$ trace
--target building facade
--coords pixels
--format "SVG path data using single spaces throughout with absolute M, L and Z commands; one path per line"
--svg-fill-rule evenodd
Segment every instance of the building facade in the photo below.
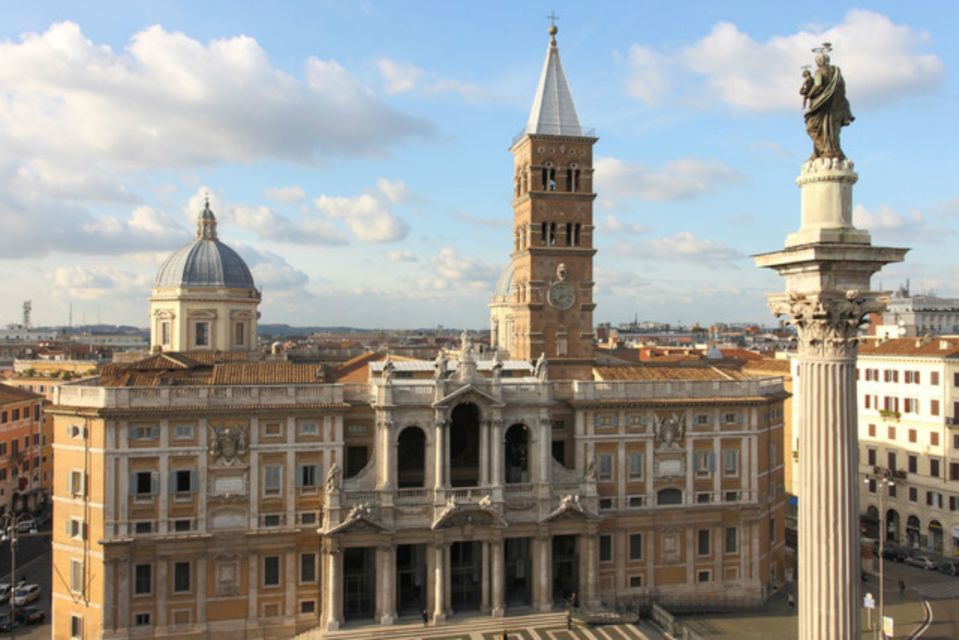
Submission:
M 45 484 L 43 475 L 44 457 L 43 425 L 44 419 L 43 396 L 31 391 L 0 383 L 0 512 L 36 511 L 47 503 L 49 484 Z
M 858 383 L 860 467 L 865 487 L 862 496 L 863 519 L 869 535 L 878 538 L 880 516 L 878 491 L 882 491 L 883 518 L 886 531 L 884 539 L 918 549 L 953 557 L 959 556 L 959 397 L 959 338 L 927 337 L 921 338 L 880 339 L 864 342 L 860 348 L 858 362 Z M 893 473 L 895 485 L 888 488 L 875 480 L 888 469 Z
M 244 349 L 160 351 L 141 361 L 105 365 L 97 378 L 60 385 L 54 390 L 55 478 L 53 625 L 55 638 L 202 637 L 317 637 L 350 624 L 385 625 L 426 612 L 434 624 L 468 612 L 499 616 L 516 611 L 549 611 L 572 600 L 589 608 L 653 600 L 678 606 L 753 606 L 783 580 L 783 385 L 780 377 L 754 377 L 710 366 L 597 367 L 592 354 L 591 146 L 594 139 L 568 129 L 570 113 L 560 100 L 558 132 L 529 129 L 512 148 L 518 169 L 513 266 L 500 311 L 512 319 L 509 348 L 485 352 L 464 332 L 458 349 L 438 351 L 435 361 L 388 357 L 341 369 L 255 358 Z M 553 109 L 566 90 L 553 29 L 534 114 Z M 151 319 L 161 318 L 156 291 L 151 299 Z

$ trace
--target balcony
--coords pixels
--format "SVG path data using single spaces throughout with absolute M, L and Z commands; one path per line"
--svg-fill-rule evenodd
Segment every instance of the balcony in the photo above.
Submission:
M 87 383 L 59 385 L 54 391 L 54 404 L 78 407 L 113 409 L 160 409 L 265 406 L 293 407 L 303 405 L 321 405 L 340 406 L 344 404 L 344 385 L 324 384 L 269 386 L 179 386 L 155 388 L 133 387 L 103 387 L 91 386 Z

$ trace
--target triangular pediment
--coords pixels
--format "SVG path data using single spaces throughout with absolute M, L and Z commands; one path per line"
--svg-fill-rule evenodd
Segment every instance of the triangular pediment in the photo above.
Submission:
M 433 408 L 445 408 L 466 401 L 477 401 L 485 405 L 502 406 L 501 402 L 487 392 L 471 384 L 466 384 L 433 404 Z
M 375 517 L 370 509 L 359 507 L 361 508 L 355 508 L 349 512 L 344 521 L 334 526 L 326 531 L 326 535 L 336 535 L 350 532 L 354 533 L 359 532 L 381 532 L 392 533 L 393 530 L 386 526 Z
M 485 506 L 478 504 L 457 504 L 443 510 L 431 526 L 432 530 L 462 526 L 482 526 L 507 527 L 507 522 L 499 512 L 490 506 Z

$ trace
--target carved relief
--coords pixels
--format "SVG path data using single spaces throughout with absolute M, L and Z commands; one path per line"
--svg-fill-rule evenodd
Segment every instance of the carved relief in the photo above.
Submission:
M 240 456 L 246 455 L 248 442 L 246 428 L 235 425 L 227 426 L 209 426 L 209 445 L 210 455 L 214 457 L 215 464 L 220 464 L 229 466 L 238 463 Z
M 658 449 L 677 450 L 681 448 L 681 442 L 684 438 L 685 426 L 685 414 L 680 414 L 674 413 L 667 417 L 658 415 L 654 415 L 654 428 L 656 445 Z
M 855 358 L 858 341 L 858 330 L 869 314 L 884 311 L 888 298 L 873 292 L 863 292 L 856 290 L 849 290 L 844 293 L 827 291 L 814 295 L 791 293 L 770 298 L 769 306 L 774 315 L 782 317 L 797 330 L 799 354 L 809 356 Z

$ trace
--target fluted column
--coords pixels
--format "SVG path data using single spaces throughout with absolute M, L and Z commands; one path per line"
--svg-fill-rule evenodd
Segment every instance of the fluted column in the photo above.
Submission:
M 583 558 L 580 581 L 581 601 L 588 607 L 596 606 L 597 564 L 597 532 L 595 526 L 590 526 L 585 534 L 581 535 L 579 541 L 581 548 L 580 552 Z
M 486 541 L 481 541 L 481 612 L 485 613 L 489 613 L 490 609 L 490 584 L 491 580 L 490 551 L 490 542 Z
M 770 309 L 795 327 L 798 340 L 798 421 L 800 494 L 798 518 L 799 536 L 798 576 L 799 640 L 846 640 L 860 637 L 860 595 L 858 506 L 859 495 L 855 366 L 859 328 L 868 315 L 884 310 L 886 295 L 870 290 L 870 277 L 885 264 L 902 261 L 907 249 L 872 247 L 868 233 L 852 227 L 852 185 L 858 177 L 848 159 L 824 158 L 805 163 L 797 183 L 802 188 L 802 227 L 787 238 L 785 250 L 754 256 L 758 266 L 775 269 L 785 280 L 786 293 L 769 295 Z M 764 583 L 771 577 L 760 575 Z
M 479 464 L 479 485 L 484 487 L 489 485 L 489 480 L 490 446 L 489 448 L 490 434 L 490 421 L 484 420 L 480 426 L 480 441 Z
M 446 473 L 446 446 L 447 424 L 445 421 L 438 419 L 435 426 L 434 451 L 434 480 L 435 498 L 438 502 L 445 501 Z
M 495 617 L 499 617 L 503 616 L 505 612 L 504 599 L 504 542 L 501 540 L 495 540 L 490 543 L 491 553 L 491 615 Z
M 331 631 L 339 629 L 343 623 L 342 600 L 340 596 L 342 589 L 342 578 L 341 574 L 342 554 L 340 549 L 330 540 L 326 546 L 324 556 L 326 563 L 326 587 L 324 591 L 324 616 L 326 620 L 326 629 Z
M 491 421 L 491 441 L 489 445 L 492 458 L 492 476 L 489 481 L 493 486 L 500 487 L 503 483 L 503 460 L 504 456 L 503 433 L 503 423 L 502 419 L 495 419 Z
M 432 617 L 435 623 L 443 623 L 446 619 L 446 610 L 445 606 L 446 598 L 446 545 L 441 543 L 434 545 L 432 550 L 434 555 L 433 570 L 433 601 L 434 605 Z
M 378 584 L 377 595 L 377 605 L 378 617 L 380 624 L 393 624 L 396 617 L 395 592 L 395 555 L 393 547 L 389 545 L 381 545 L 376 548 L 376 579 Z
M 551 556 L 552 546 L 552 539 L 549 535 L 536 538 L 536 543 L 538 547 L 537 560 L 534 570 L 536 575 L 536 607 L 539 611 L 547 612 L 552 610 L 552 560 Z

